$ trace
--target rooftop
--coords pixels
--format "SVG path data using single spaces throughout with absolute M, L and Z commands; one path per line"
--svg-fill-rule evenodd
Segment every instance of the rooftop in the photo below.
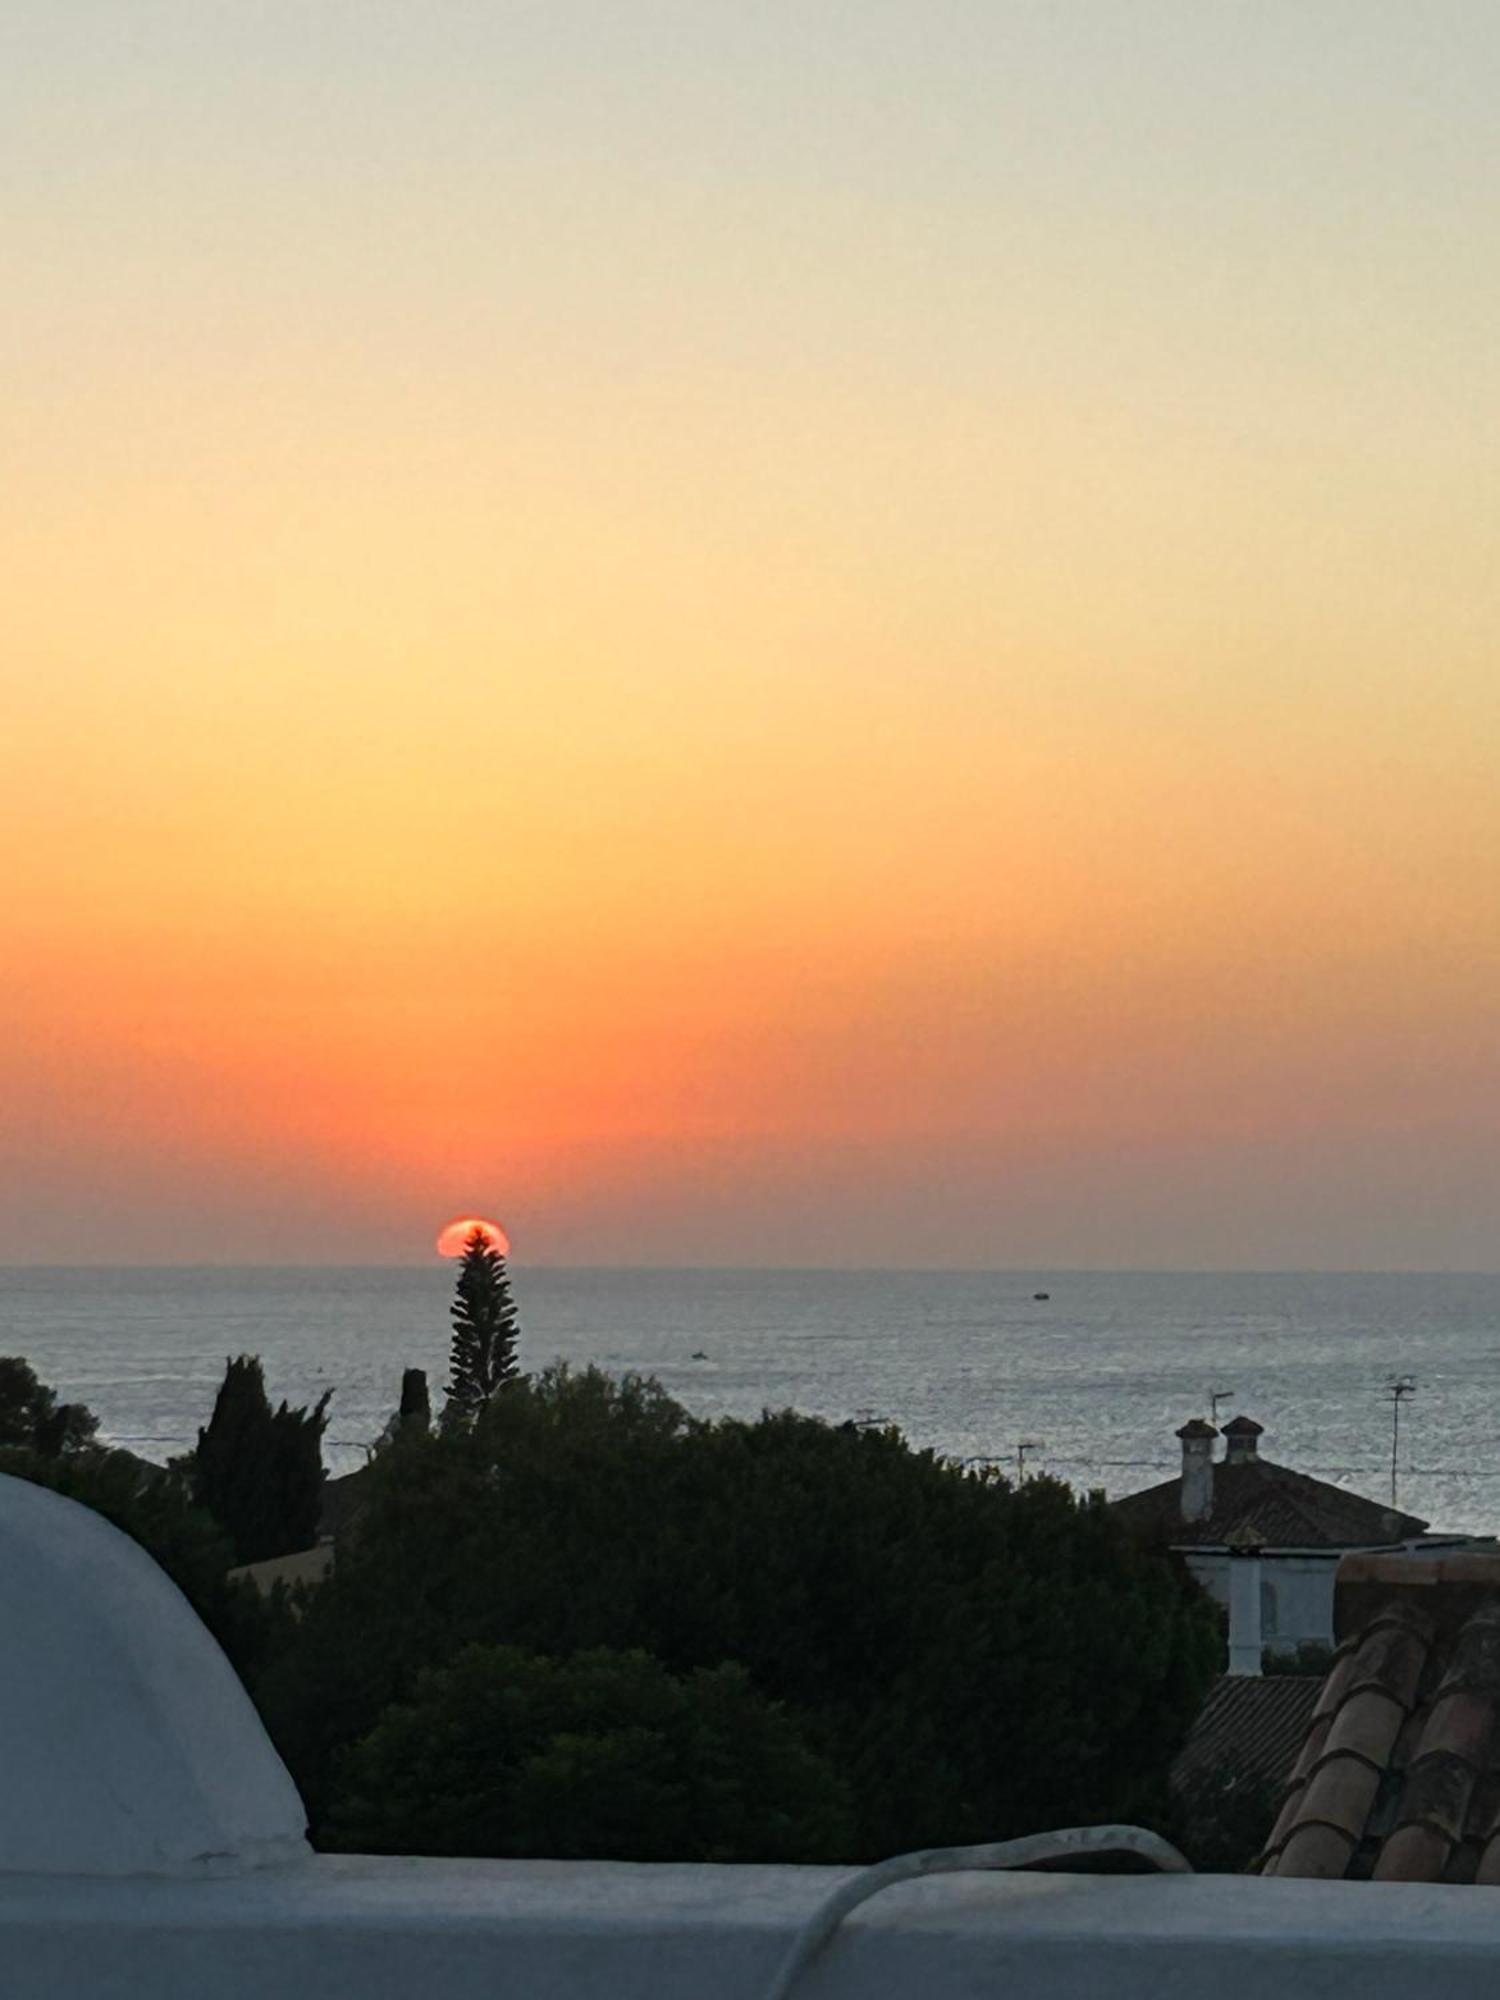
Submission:
M 1288 1793 L 1259 1865 L 1266 1875 L 1447 1883 L 1500 1883 L 1500 1555 L 1382 1556 L 1346 1556 L 1338 1569 L 1334 1624 L 1340 1643 L 1309 1724 Z
M 1249 1532 L 1270 1548 L 1368 1548 L 1397 1543 L 1423 1534 L 1428 1523 L 1342 1488 L 1257 1456 L 1238 1461 L 1224 1460 L 1213 1465 L 1211 1509 L 1204 1518 L 1190 1523 L 1182 1518 L 1182 1476 L 1112 1502 L 1113 1512 L 1130 1531 L 1163 1539 L 1176 1546 L 1220 1546 Z
M 1279 1785 L 1288 1778 L 1303 1742 L 1322 1685 L 1315 1675 L 1222 1675 L 1209 1693 L 1171 1770 L 1174 1786 L 1198 1774 L 1225 1771 Z

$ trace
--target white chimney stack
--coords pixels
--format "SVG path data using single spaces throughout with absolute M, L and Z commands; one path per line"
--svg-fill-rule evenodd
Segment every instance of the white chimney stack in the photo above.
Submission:
M 1182 1445 L 1181 1512 L 1184 1523 L 1196 1524 L 1206 1521 L 1212 1513 L 1214 1473 L 1213 1444 L 1218 1433 L 1212 1425 L 1201 1419 L 1192 1419 L 1176 1433 Z
M 1262 1674 L 1261 1568 L 1260 1554 L 1261 1540 L 1254 1530 L 1246 1529 L 1231 1537 L 1228 1543 L 1229 1565 L 1229 1606 L 1228 1671 L 1231 1676 L 1252 1677 Z

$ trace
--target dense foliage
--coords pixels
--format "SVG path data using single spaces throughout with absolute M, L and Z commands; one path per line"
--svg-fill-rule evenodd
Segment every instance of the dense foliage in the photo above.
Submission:
M 58 1403 L 54 1390 L 39 1381 L 32 1367 L 21 1357 L 0 1357 L 0 1449 L 11 1448 L 35 1452 L 45 1458 L 57 1458 L 87 1447 L 97 1430 L 98 1420 L 83 1404 Z
M 238 1563 L 246 1564 L 309 1548 L 317 1541 L 324 1481 L 321 1450 L 331 1392 L 326 1392 L 313 1409 L 291 1409 L 285 1399 L 273 1413 L 267 1397 L 260 1359 L 243 1355 L 228 1362 L 209 1423 L 199 1431 L 198 1447 L 188 1463 L 193 1496 L 227 1531 Z
M 1216 1768 L 1195 1772 L 1178 1787 L 1160 1827 L 1200 1873 L 1237 1873 L 1246 1871 L 1265 1845 L 1286 1788 L 1262 1773 L 1228 1763 Z
M 380 1757 L 396 1757 L 405 1724 L 378 1729 L 392 1703 L 440 1702 L 423 1672 L 452 1668 L 468 1647 L 509 1647 L 558 1659 L 599 1648 L 646 1652 L 672 1677 L 739 1662 L 757 1695 L 783 1705 L 809 1743 L 836 1768 L 853 1804 L 847 1859 L 1075 1822 L 1160 1816 L 1165 1770 L 1218 1659 L 1213 1611 L 1157 1557 L 1126 1542 L 1102 1503 L 1042 1479 L 1014 1489 L 996 1475 L 965 1473 L 887 1431 L 837 1427 L 785 1413 L 752 1422 L 694 1422 L 653 1383 L 558 1371 L 514 1383 L 466 1424 L 411 1438 L 372 1466 L 362 1520 L 284 1654 L 259 1681 L 261 1703 L 323 1829 L 346 1828 Z M 411 1830 L 453 1846 L 421 1805 L 420 1760 L 400 1765 Z M 401 1827 L 386 1822 L 382 1838 L 402 1845 Z M 610 1733 L 604 1710 L 585 1736 Z
M 456 1277 L 455 1296 L 449 1312 L 452 1323 L 447 1411 L 449 1420 L 474 1418 L 500 1387 L 518 1377 L 517 1350 L 519 1323 L 504 1256 L 483 1230 L 476 1228 L 466 1241 Z
M 676 1678 L 644 1654 L 598 1650 L 559 1661 L 506 1648 L 470 1646 L 447 1667 L 419 1675 L 412 1702 L 390 1707 L 372 1733 L 341 1759 L 338 1804 L 329 1828 L 330 1843 L 354 1852 L 712 1861 L 837 1859 L 849 1842 L 848 1796 L 833 1768 L 805 1745 L 791 1719 L 753 1691 L 744 1669 L 733 1664 Z

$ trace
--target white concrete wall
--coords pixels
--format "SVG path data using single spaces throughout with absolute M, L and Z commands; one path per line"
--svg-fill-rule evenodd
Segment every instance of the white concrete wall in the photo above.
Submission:
M 323 1858 L 310 1866 L 219 1881 L 0 1879 L 0 2000 L 403 2000 L 754 2000 L 759 2000 L 798 1926 L 841 1875 L 834 1870 L 421 1861 Z M 954 1877 L 899 1887 L 853 1914 L 793 2000 L 1203 2000 L 1266 2000 L 1266 1995 L 1356 1994 L 1363 2000 L 1492 1999 L 1500 1963 L 1500 1890 L 1179 1876 L 1112 1878 L 1036 1874 Z
M 1258 1560 L 1262 1590 L 1262 1644 L 1271 1649 L 1290 1652 L 1302 1643 L 1333 1644 L 1333 1591 L 1339 1551 L 1327 1555 L 1264 1555 Z M 1223 1553 L 1203 1553 L 1185 1552 L 1188 1568 L 1219 1605 L 1228 1610 L 1230 1593 L 1229 1572 L 1234 1559 Z M 1275 1629 L 1270 1629 L 1267 1592 L 1275 1606 Z
M 39 1486 L 0 1474 L 0 1872 L 50 1870 L 63 1875 L 211 1873 L 309 1858 L 302 1803 L 232 1667 L 177 1588 L 143 1550 L 96 1513 Z

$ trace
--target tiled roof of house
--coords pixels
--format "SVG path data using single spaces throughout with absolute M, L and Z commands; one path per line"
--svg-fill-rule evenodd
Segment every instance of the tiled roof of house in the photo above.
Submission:
M 1435 1555 L 1346 1555 L 1338 1569 L 1334 1622 L 1341 1642 L 1321 1691 L 1280 1813 L 1257 1865 L 1264 1874 L 1500 1884 L 1500 1555 Z
M 1240 1462 L 1221 1461 L 1213 1466 L 1213 1504 L 1208 1518 L 1191 1524 L 1181 1519 L 1181 1477 L 1112 1502 L 1113 1513 L 1133 1532 L 1164 1538 L 1177 1546 L 1220 1545 L 1250 1530 L 1268 1547 L 1364 1547 L 1393 1543 L 1423 1533 L 1428 1523 L 1341 1488 L 1259 1457 Z
M 1171 1779 L 1174 1788 L 1201 1773 L 1226 1772 L 1277 1783 L 1287 1780 L 1304 1738 L 1322 1684 L 1314 1675 L 1224 1675 L 1214 1684 L 1172 1768 Z

